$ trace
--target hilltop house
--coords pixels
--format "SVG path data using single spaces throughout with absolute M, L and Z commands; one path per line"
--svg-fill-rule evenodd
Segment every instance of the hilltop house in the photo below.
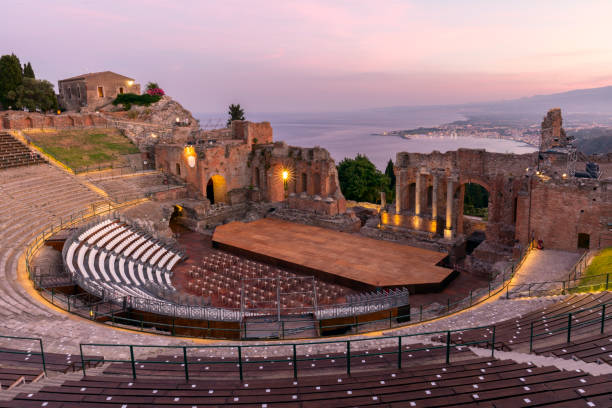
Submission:
M 76 111 L 83 110 L 92 111 L 110 102 L 120 94 L 127 93 L 140 93 L 140 85 L 135 83 L 135 79 L 109 71 L 90 73 L 69 78 L 58 81 L 59 96 L 58 99 L 61 106 L 68 110 Z

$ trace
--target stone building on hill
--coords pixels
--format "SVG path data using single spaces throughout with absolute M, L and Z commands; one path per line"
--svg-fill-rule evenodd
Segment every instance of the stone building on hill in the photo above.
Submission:
M 93 111 L 109 103 L 117 97 L 117 95 L 125 93 L 140 93 L 140 85 L 132 78 L 109 71 L 90 73 L 69 78 L 58 81 L 59 97 L 58 99 L 61 106 L 67 110 L 76 111 L 84 110 L 87 111 Z

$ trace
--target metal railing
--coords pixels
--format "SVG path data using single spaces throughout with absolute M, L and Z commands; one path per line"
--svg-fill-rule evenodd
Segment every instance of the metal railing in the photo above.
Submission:
M 0 348 L 0 354 L 9 354 L 28 355 L 41 356 L 41 363 L 43 371 L 45 375 L 47 374 L 44 349 L 42 339 L 40 338 L 25 337 L 0 335 L 0 339 L 21 340 L 25 340 L 38 343 L 41 352 L 29 351 L 22 351 L 10 349 L 6 349 Z
M 604 334 L 606 321 L 612 319 L 612 315 L 606 316 L 606 310 L 610 310 L 612 306 L 612 302 L 605 303 L 576 311 L 563 313 L 548 317 L 543 317 L 541 321 L 532 321 L 530 324 L 529 351 L 533 352 L 533 344 L 536 339 L 540 337 L 548 337 L 555 334 L 563 333 L 567 333 L 566 340 L 566 344 L 571 342 L 572 332 L 580 328 L 596 324 L 600 325 L 599 333 Z M 575 316 L 592 310 L 595 314 L 598 309 L 601 309 L 601 317 L 597 316 L 590 319 L 585 320 L 581 318 L 580 321 Z M 555 321 L 567 321 L 566 325 L 550 330 L 545 325 L 553 326 Z M 543 327 L 545 327 L 540 334 L 536 332 Z
M 86 375 L 86 363 L 92 363 L 96 365 L 102 361 L 109 363 L 126 363 L 130 365 L 132 377 L 137 379 L 138 364 L 182 365 L 185 380 L 189 382 L 190 374 L 190 366 L 224 364 L 236 366 L 240 380 L 244 380 L 245 365 L 250 364 L 291 363 L 293 379 L 297 379 L 299 374 L 298 366 L 300 362 L 306 362 L 345 359 L 346 374 L 350 376 L 352 368 L 352 360 L 356 358 L 371 357 L 370 351 L 375 355 L 396 355 L 396 367 L 401 370 L 403 363 L 403 355 L 420 351 L 444 350 L 444 360 L 446 364 L 450 363 L 452 349 L 485 343 L 491 347 L 491 358 L 495 355 L 495 326 L 491 325 L 462 329 L 430 332 L 397 336 L 389 336 L 338 341 L 275 344 L 247 345 L 179 346 L 137 345 L 122 345 L 87 343 L 79 344 L 83 374 Z M 178 359 L 174 361 L 141 359 L 136 358 L 135 353 L 136 349 L 155 349 L 175 351 L 181 350 L 182 359 Z M 441 345 L 430 345 L 420 348 L 403 349 L 403 339 L 420 336 L 429 336 L 437 334 L 445 334 L 446 342 Z M 83 349 L 88 347 L 101 348 L 129 348 L 130 359 L 105 359 L 101 356 L 86 356 Z M 245 357 L 246 351 L 264 348 L 284 348 L 290 350 L 290 359 L 268 359 Z M 492 339 L 471 341 L 459 343 L 451 341 L 451 334 L 458 331 L 485 330 L 492 332 Z M 302 347 L 307 350 L 321 345 L 342 348 L 341 355 L 320 354 L 309 356 L 313 352 L 298 353 Z M 206 361 L 199 354 L 192 359 L 190 351 L 209 351 L 211 350 L 228 350 L 223 359 Z M 396 342 L 394 346 L 385 347 L 382 351 L 379 345 L 373 350 L 366 347 L 361 349 L 356 345 L 371 341 L 377 344 L 381 342 Z M 233 353 L 235 358 L 224 358 Z
M 505 297 L 508 299 L 519 297 L 544 296 L 566 295 L 571 293 L 588 292 L 607 290 L 612 286 L 612 271 L 611 273 L 587 276 L 575 275 L 569 275 L 576 277 L 565 280 L 553 281 L 535 282 L 520 284 L 507 284 Z M 585 281 L 590 282 L 594 283 L 585 283 Z

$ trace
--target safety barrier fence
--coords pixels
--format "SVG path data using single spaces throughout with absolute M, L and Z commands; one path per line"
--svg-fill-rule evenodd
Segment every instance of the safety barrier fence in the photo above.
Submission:
M 586 276 L 576 275 L 571 275 L 573 278 L 568 277 L 566 280 L 554 281 L 534 282 L 521 284 L 513 284 L 507 285 L 505 297 L 509 299 L 519 297 L 544 296 L 564 295 L 573 293 L 588 292 L 607 290 L 612 286 L 612 272 L 610 273 Z
M 612 313 L 609 312 L 612 307 L 612 302 L 607 302 L 597 305 L 572 312 L 558 314 L 553 316 L 547 317 L 539 321 L 532 321 L 530 325 L 529 352 L 533 352 L 533 344 L 536 340 L 558 334 L 566 333 L 566 342 L 571 343 L 572 333 L 584 327 L 595 325 L 599 325 L 599 333 L 604 334 L 606 321 L 612 319 Z M 555 326 L 555 322 L 567 322 L 565 325 L 549 330 L 547 326 Z M 591 318 L 588 318 L 589 313 L 595 316 Z M 587 315 L 582 319 L 583 314 Z M 580 319 L 575 318 L 580 315 Z
M 39 346 L 40 352 L 32 351 L 30 347 L 26 350 L 19 350 L 11 348 L 10 349 L 0 348 L 0 354 L 13 354 L 31 356 L 41 356 L 41 366 L 45 375 L 47 374 L 44 349 L 42 339 L 38 338 L 27 337 L 13 336 L 0 335 L 0 340 L 5 339 L 9 340 L 9 342 L 19 341 L 22 340 L 30 342 L 35 343 Z
M 403 356 L 421 351 L 444 350 L 443 358 L 446 364 L 450 363 L 452 350 L 485 343 L 491 349 L 491 357 L 494 357 L 495 326 L 480 326 L 466 329 L 439 331 L 405 335 L 334 341 L 280 344 L 238 345 L 184 346 L 126 345 L 83 343 L 79 345 L 83 372 L 85 376 L 87 363 L 97 364 L 103 361 L 107 363 L 122 363 L 129 364 L 133 378 L 137 379 L 138 366 L 146 364 L 180 365 L 186 381 L 190 380 L 190 368 L 199 365 L 234 365 L 240 380 L 244 380 L 247 365 L 279 363 L 291 363 L 293 379 L 297 379 L 299 375 L 299 363 L 344 360 L 347 375 L 351 375 L 354 359 L 376 356 L 394 356 L 396 368 L 401 369 L 403 365 Z M 411 347 L 405 351 L 404 347 L 409 343 L 402 342 L 405 339 L 420 336 L 430 336 L 444 334 L 446 339 L 445 344 L 429 345 L 422 347 Z M 452 332 L 465 331 L 486 330 L 492 334 L 491 339 L 462 342 L 451 342 Z M 135 356 L 138 349 L 151 350 L 167 350 L 173 353 L 179 352 L 182 357 L 171 361 L 167 359 L 140 359 Z M 85 356 L 90 347 L 96 352 L 99 348 L 117 350 L 111 355 L 119 355 L 128 348 L 130 359 L 122 359 Z M 274 348 L 282 352 L 275 353 L 279 358 L 262 358 L 257 356 L 257 349 L 266 348 L 269 353 Z M 204 360 L 207 352 L 215 352 L 224 358 Z M 325 345 L 331 351 L 316 353 L 308 351 Z M 372 342 L 376 347 L 359 347 L 362 343 Z M 254 349 L 255 355 L 247 356 Z M 358 367 L 365 367 L 362 363 Z M 290 358 L 281 358 L 286 355 Z

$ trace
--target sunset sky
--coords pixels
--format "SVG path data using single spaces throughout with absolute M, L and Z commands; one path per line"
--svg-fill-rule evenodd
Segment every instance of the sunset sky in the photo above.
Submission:
M 612 85 L 612 1 L 492 1 L 318 0 L 223 0 L 175 1 L 159 0 L 85 1 L 5 0 L 0 27 L 0 53 L 16 53 L 22 62 L 31 61 L 38 77 L 48 79 L 57 86 L 57 80 L 82 73 L 110 70 L 136 78 L 140 84 L 155 80 L 171 95 L 195 112 L 221 112 L 231 102 L 241 103 L 248 111 L 269 112 L 341 110 L 404 105 L 446 104 L 504 99 L 583 88 Z

